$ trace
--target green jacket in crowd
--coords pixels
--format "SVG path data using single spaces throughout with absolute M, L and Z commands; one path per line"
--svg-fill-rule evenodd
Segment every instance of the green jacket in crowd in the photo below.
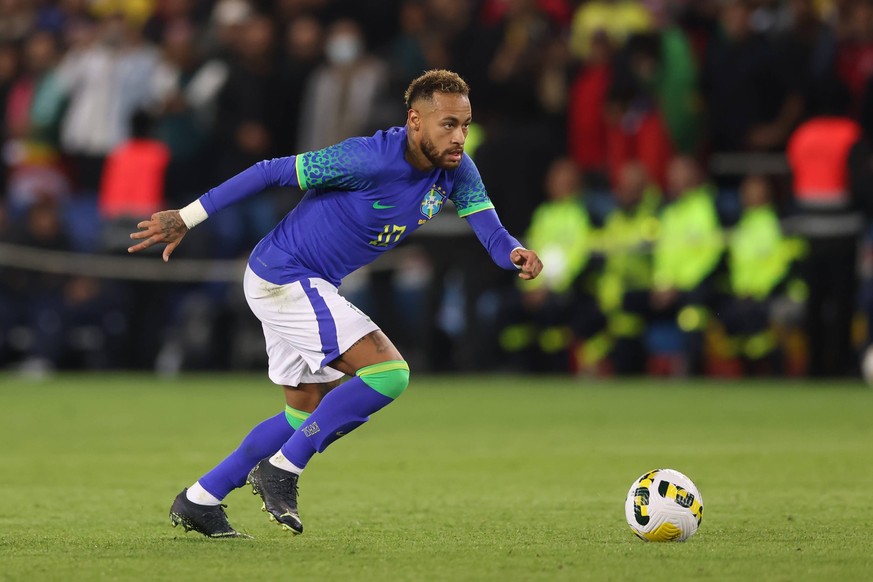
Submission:
M 657 213 L 661 195 L 655 187 L 650 187 L 644 194 L 642 200 L 631 209 L 616 208 L 609 213 L 601 230 L 598 248 L 603 252 L 604 260 L 603 270 L 598 286 L 598 296 L 602 310 L 609 312 L 619 308 L 624 292 L 648 289 L 652 286 L 652 257 L 651 252 L 658 230 Z
M 787 275 L 793 262 L 802 250 L 798 241 L 784 237 L 782 232 L 777 214 L 771 206 L 766 205 L 747 209 L 743 212 L 739 221 L 732 233 L 728 247 L 728 263 L 730 275 L 731 290 L 738 297 L 764 300 Z
M 581 197 L 577 195 L 560 201 L 547 201 L 540 204 L 534 212 L 525 240 L 528 247 L 537 249 L 542 260 L 548 267 L 536 280 L 520 282 L 522 290 L 530 290 L 546 287 L 555 294 L 567 292 L 584 269 L 590 257 L 592 227 L 588 211 L 585 207 Z
M 704 185 L 687 191 L 680 197 L 662 209 L 659 236 L 654 249 L 654 261 L 653 282 L 655 289 L 675 289 L 681 291 L 690 291 L 703 282 L 713 271 L 720 261 L 724 246 L 722 233 L 713 196 L 709 186 Z

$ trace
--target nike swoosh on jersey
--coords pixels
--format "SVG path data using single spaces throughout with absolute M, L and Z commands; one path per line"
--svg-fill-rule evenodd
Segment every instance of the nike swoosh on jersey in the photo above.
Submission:
M 388 209 L 396 207 L 393 205 L 383 205 L 382 206 L 381 201 L 376 200 L 378 201 L 374 202 L 372 207 L 375 209 Z

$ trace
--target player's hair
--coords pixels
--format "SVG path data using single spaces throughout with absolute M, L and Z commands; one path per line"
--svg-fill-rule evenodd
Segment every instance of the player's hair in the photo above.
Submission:
M 404 95 L 405 102 L 407 109 L 411 108 L 412 103 L 419 99 L 432 100 L 434 92 L 458 94 L 466 96 L 469 94 L 469 85 L 456 73 L 442 69 L 434 69 L 426 72 L 411 82 Z

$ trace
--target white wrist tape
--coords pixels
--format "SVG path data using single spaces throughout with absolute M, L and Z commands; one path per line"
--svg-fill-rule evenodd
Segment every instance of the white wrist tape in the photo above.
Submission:
M 189 230 L 191 229 L 208 218 L 208 214 L 199 199 L 182 208 L 179 212 L 181 218 Z
M 523 247 L 519 246 L 514 248 L 510 251 L 510 257 L 514 251 L 517 250 L 527 250 Z M 522 266 L 517 264 L 514 264 L 515 268 L 519 270 L 523 267 Z

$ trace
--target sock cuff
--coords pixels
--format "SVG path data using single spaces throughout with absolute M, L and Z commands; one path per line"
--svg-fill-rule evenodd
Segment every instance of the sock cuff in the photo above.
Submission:
M 396 399 L 408 386 L 410 374 L 408 364 L 402 360 L 394 360 L 363 367 L 355 373 L 365 384 L 377 392 L 391 399 Z
M 392 360 L 363 367 L 356 371 L 356 375 L 360 377 L 385 372 L 396 370 L 404 370 L 409 373 L 409 367 L 406 361 L 402 360 Z
M 299 410 L 294 408 L 289 405 L 286 405 L 285 412 L 285 417 L 290 426 L 296 430 L 308 419 L 311 413 Z

